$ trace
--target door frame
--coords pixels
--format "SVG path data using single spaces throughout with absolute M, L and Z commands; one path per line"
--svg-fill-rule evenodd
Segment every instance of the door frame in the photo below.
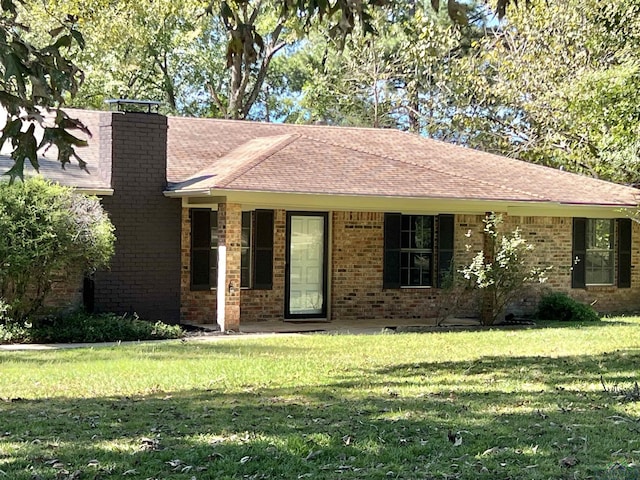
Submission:
M 301 211 L 286 211 L 286 232 L 285 243 L 286 247 L 285 260 L 285 279 L 284 284 L 285 288 L 284 301 L 284 320 L 314 320 L 323 319 L 328 320 L 328 269 L 329 261 L 328 257 L 329 249 L 329 216 L 328 212 Z M 290 311 L 290 273 L 291 251 L 291 216 L 304 216 L 319 217 L 323 218 L 324 228 L 323 236 L 322 289 L 323 301 L 320 313 L 312 314 L 292 314 Z

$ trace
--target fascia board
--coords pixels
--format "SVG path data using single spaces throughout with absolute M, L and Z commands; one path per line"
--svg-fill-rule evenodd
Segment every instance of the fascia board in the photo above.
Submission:
M 625 209 L 638 208 L 634 205 L 565 204 L 549 202 L 527 202 L 466 199 L 399 197 L 384 197 L 341 195 L 326 195 L 212 189 L 202 193 L 190 192 L 188 196 L 181 192 L 171 192 L 171 197 L 182 197 L 184 207 L 211 206 L 223 201 L 240 204 L 247 208 L 269 208 L 293 210 L 326 211 L 366 211 L 416 213 L 432 213 L 483 214 L 490 211 L 502 212 L 512 216 L 556 217 L 614 218 L 626 216 Z

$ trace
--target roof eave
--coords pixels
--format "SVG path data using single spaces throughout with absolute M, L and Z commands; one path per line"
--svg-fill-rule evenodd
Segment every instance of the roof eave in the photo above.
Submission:
M 331 211 L 336 210 L 428 212 L 471 214 L 497 211 L 516 216 L 559 216 L 568 217 L 575 216 L 613 218 L 624 216 L 623 210 L 639 207 L 634 203 L 602 204 L 568 203 L 537 200 L 503 199 L 473 199 L 434 197 L 413 197 L 325 194 L 236 190 L 210 188 L 195 190 L 177 190 L 165 191 L 165 196 L 173 198 L 183 198 L 183 206 L 187 207 L 208 204 L 213 204 L 223 201 L 242 204 L 248 208 L 271 208 L 320 210 Z

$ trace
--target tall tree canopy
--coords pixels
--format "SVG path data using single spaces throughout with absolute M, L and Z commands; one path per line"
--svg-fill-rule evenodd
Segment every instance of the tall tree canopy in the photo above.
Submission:
M 164 99 L 167 112 L 192 115 L 295 121 L 316 121 L 409 129 L 442 139 L 621 182 L 636 182 L 640 174 L 637 95 L 639 86 L 639 0 L 540 2 L 509 12 L 508 21 L 498 21 L 515 0 L 497 0 L 488 7 L 485 2 L 425 1 L 380 0 L 311 2 L 302 0 L 156 0 L 152 2 L 97 0 L 4 0 L 0 6 L 1 103 L 6 109 L 6 124 L 0 141 L 11 148 L 15 166 L 9 174 L 20 176 L 27 158 L 37 167 L 36 150 L 56 144 L 63 165 L 75 155 L 74 147 L 83 144 L 67 130 L 84 127 L 64 114 L 61 106 L 100 107 L 107 96 Z M 45 127 L 44 139 L 36 140 L 33 127 L 24 126 L 35 120 Z
M 594 0 L 568 0 L 547 5 L 535 4 L 530 11 L 513 11 L 505 26 L 479 40 L 472 54 L 461 60 L 458 79 L 464 93 L 456 99 L 455 124 L 469 145 L 535 162 L 624 183 L 637 183 L 640 179 L 640 104 L 636 101 L 640 94 L 640 0 L 601 2 Z

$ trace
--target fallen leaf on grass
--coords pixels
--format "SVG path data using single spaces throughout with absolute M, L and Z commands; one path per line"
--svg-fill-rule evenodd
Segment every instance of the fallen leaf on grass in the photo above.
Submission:
M 578 464 L 579 462 L 577 458 L 573 456 L 567 456 L 559 461 L 559 465 L 562 467 L 570 468 Z
M 453 433 L 450 429 L 447 434 L 450 442 L 453 443 L 453 446 L 458 446 L 462 445 L 462 436 L 460 432 Z
M 308 455 L 305 458 L 306 461 L 309 461 L 314 459 L 318 457 L 322 452 L 322 450 L 318 450 L 314 451 L 310 451 Z
M 482 453 L 482 456 L 486 456 L 501 452 L 504 449 L 501 447 L 496 447 L 493 447 L 486 450 Z
M 144 437 L 140 440 L 141 446 L 139 447 L 143 450 L 160 450 L 160 443 L 158 439 Z

